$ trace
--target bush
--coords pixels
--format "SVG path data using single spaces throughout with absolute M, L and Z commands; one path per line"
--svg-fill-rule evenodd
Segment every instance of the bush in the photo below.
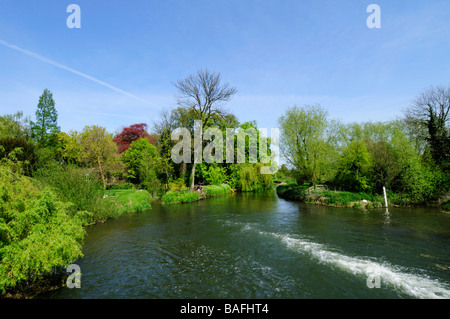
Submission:
M 19 172 L 24 174 L 31 177 L 32 170 L 35 164 L 36 160 L 35 147 L 33 143 L 28 141 L 24 138 L 10 137 L 6 137 L 4 138 L 0 138 L 0 159 L 5 159 L 7 158 L 14 162 L 19 169 Z
M 227 177 L 226 174 L 226 168 L 215 165 L 211 165 L 208 169 L 203 171 L 202 173 L 207 183 L 211 185 L 220 185 L 224 183 Z
M 278 195 L 283 198 L 294 200 L 304 201 L 306 197 L 306 193 L 309 187 L 307 186 L 300 186 L 293 184 L 289 184 L 285 185 L 281 185 L 276 188 L 277 192 Z
M 184 191 L 188 190 L 188 187 L 186 186 L 184 180 L 180 178 L 172 182 L 169 182 L 168 185 L 169 190 L 174 191 Z
M 60 197 L 47 188 L 43 188 L 33 184 L 31 179 L 14 174 L 10 169 L 4 166 L 0 166 L 0 292 L 4 294 L 7 289 L 14 288 L 22 283 L 39 281 L 44 276 L 62 267 L 66 267 L 75 260 L 82 256 L 81 250 L 83 238 L 85 234 L 79 215 L 74 214 L 73 205 L 60 201 Z
M 82 169 L 75 166 L 65 166 L 54 163 L 54 164 L 39 170 L 35 173 L 35 178 L 45 185 L 52 187 L 57 195 L 64 201 L 73 203 L 75 211 L 87 211 L 91 213 L 85 216 L 86 220 L 83 222 L 87 225 L 105 221 L 110 218 L 120 215 L 120 209 L 118 205 L 111 201 L 103 201 L 104 190 L 101 182 L 94 177 L 90 169 Z

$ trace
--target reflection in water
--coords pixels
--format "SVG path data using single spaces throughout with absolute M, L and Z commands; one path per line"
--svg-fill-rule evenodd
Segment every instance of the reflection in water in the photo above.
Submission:
M 384 223 L 385 225 L 389 225 L 391 222 L 390 215 L 388 209 L 386 209 L 386 211 L 384 215 Z

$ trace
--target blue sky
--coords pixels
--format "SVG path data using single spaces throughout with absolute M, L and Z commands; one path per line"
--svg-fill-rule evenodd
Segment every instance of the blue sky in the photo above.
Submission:
M 112 133 L 124 126 L 144 122 L 150 125 L 158 118 L 162 110 L 176 106 L 176 91 L 171 83 L 203 68 L 222 73 L 223 80 L 238 88 L 238 94 L 225 106 L 242 121 L 256 120 L 261 128 L 274 128 L 286 108 L 294 105 L 319 104 L 329 111 L 330 118 L 339 118 L 345 121 L 386 121 L 401 116 L 402 112 L 421 91 L 431 85 L 450 85 L 450 0 L 416 1 L 410 0 L 380 1 L 344 0 L 340 1 L 302 0 L 139 0 L 128 1 L 46 0 L 37 1 L 15 0 L 0 0 L 0 114 L 10 114 L 20 110 L 33 119 L 39 97 L 46 87 L 53 92 L 62 131 L 81 130 L 86 125 L 102 125 Z M 365 23 L 370 14 L 365 10 L 371 2 L 381 6 L 381 29 L 369 29 Z M 73 2 L 81 7 L 81 29 L 68 29 L 66 8 Z

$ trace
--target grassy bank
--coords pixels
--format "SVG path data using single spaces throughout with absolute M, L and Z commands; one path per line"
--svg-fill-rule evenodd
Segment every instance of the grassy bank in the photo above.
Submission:
M 223 184 L 221 185 L 212 185 L 204 186 L 200 189 L 196 191 L 182 190 L 181 191 L 173 190 L 168 192 L 163 196 L 161 200 L 163 204 L 174 204 L 194 202 L 200 200 L 210 197 L 223 196 L 221 195 L 230 194 L 232 191 L 229 185 Z
M 107 191 L 104 200 L 109 201 L 118 205 L 121 213 L 137 212 L 151 209 L 151 202 L 153 198 L 151 197 L 150 193 L 146 190 L 126 189 L 128 190 L 111 190 Z
M 384 207 L 384 200 L 383 196 L 367 194 L 365 193 L 354 193 L 342 191 L 333 191 L 318 187 L 316 189 L 305 186 L 291 185 L 281 185 L 277 187 L 277 193 L 280 197 L 291 200 L 295 200 L 318 205 L 337 207 L 360 208 L 379 208 Z

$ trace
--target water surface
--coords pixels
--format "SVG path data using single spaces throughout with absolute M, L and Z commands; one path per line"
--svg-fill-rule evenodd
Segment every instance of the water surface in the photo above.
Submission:
M 82 273 L 80 290 L 64 288 L 44 297 L 49 298 L 435 298 L 450 298 L 450 215 L 431 209 L 391 209 L 389 215 L 383 210 L 363 210 L 323 207 L 288 201 L 278 198 L 275 193 L 262 194 L 237 194 L 189 204 L 170 206 L 154 205 L 151 211 L 124 217 L 88 228 L 88 233 L 83 250 L 84 257 L 77 262 Z

